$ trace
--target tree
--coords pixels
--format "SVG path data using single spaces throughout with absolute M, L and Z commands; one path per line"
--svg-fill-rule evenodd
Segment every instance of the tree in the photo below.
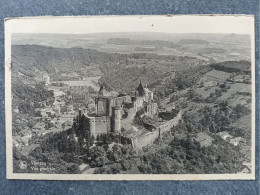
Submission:
M 100 158 L 101 157 L 105 157 L 106 155 L 106 153 L 103 147 L 99 146 L 96 146 L 92 147 L 89 151 L 89 153 L 90 161 L 96 164 L 96 159 Z
M 224 112 L 225 114 L 226 117 L 229 113 L 229 106 L 227 101 L 221 101 L 219 104 L 219 110 Z
M 120 164 L 116 163 L 117 164 L 113 164 L 110 168 L 112 174 L 115 174 L 120 173 L 121 168 Z
M 148 174 L 152 173 L 152 169 L 151 165 L 144 164 L 140 164 L 142 165 L 138 166 L 138 170 L 139 169 L 141 173 Z
M 196 89 L 192 88 L 188 90 L 187 95 L 187 100 L 193 100 L 195 98 L 196 94 L 195 90 Z
M 214 121 L 213 120 L 209 128 L 211 132 L 216 133 L 217 133 L 217 130 L 216 125 Z
M 79 171 L 79 166 L 75 164 L 71 164 L 67 169 L 68 173 L 71 174 L 77 174 L 81 171 Z
M 125 171 L 129 170 L 131 167 L 130 163 L 126 160 L 125 159 L 121 160 L 120 164 L 121 163 L 122 170 Z

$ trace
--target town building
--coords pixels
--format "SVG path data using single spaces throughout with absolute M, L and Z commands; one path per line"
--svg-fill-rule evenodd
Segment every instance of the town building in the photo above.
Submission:
M 45 85 L 48 86 L 46 85 L 50 85 L 51 81 L 50 83 L 50 76 L 48 74 L 44 74 L 43 77 L 45 81 Z

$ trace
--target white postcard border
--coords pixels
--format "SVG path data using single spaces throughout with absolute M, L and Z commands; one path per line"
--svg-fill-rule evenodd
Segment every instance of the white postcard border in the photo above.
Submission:
M 173 15 L 168 16 L 78 16 L 56 17 L 52 16 L 38 17 L 31 17 L 7 19 L 5 21 L 5 110 L 6 132 L 6 173 L 7 179 L 24 179 L 47 180 L 251 180 L 255 179 L 255 40 L 254 15 Z M 119 23 L 124 21 L 124 19 L 139 18 L 142 18 L 151 20 L 157 17 L 161 20 L 164 18 L 193 17 L 218 17 L 227 18 L 231 17 L 236 18 L 243 18 L 243 22 L 247 21 L 250 23 L 251 45 L 251 64 L 252 86 L 252 115 L 251 119 L 252 125 L 251 124 L 252 132 L 252 147 L 251 154 L 252 170 L 250 174 L 118 174 L 114 175 L 102 174 L 37 174 L 13 173 L 12 137 L 12 108 L 11 103 L 12 98 L 11 91 L 11 33 L 18 30 L 19 24 L 24 24 L 32 22 L 34 24 L 39 23 L 31 29 L 32 33 L 41 33 L 40 23 L 43 21 L 55 19 L 61 22 L 69 19 L 74 20 L 78 18 L 83 19 L 89 18 L 98 20 L 103 19 L 112 18 L 116 19 Z

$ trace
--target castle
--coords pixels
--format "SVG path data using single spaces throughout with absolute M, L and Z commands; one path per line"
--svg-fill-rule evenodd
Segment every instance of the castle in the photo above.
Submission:
M 101 86 L 98 94 L 95 98 L 95 113 L 89 114 L 83 114 L 82 111 L 79 111 L 79 117 L 82 122 L 83 126 L 87 128 L 94 137 L 97 137 L 97 135 L 104 134 L 112 132 L 113 133 L 121 133 L 122 128 L 127 128 L 127 123 L 125 122 L 130 120 L 131 116 L 129 116 L 124 119 L 122 118 L 123 114 L 123 109 L 127 108 L 132 111 L 132 117 L 140 109 L 144 108 L 146 115 L 151 116 L 157 114 L 158 107 L 157 104 L 153 98 L 153 92 L 146 87 L 143 87 L 141 81 L 136 90 L 130 95 L 111 93 L 107 94 L 104 93 L 104 89 L 102 85 Z
M 78 121 L 83 128 L 81 134 L 85 134 L 85 131 L 89 131 L 91 135 L 95 138 L 102 134 L 107 134 L 112 133 L 119 136 L 120 138 L 124 139 L 127 143 L 132 145 L 132 147 L 141 149 L 144 146 L 152 144 L 155 139 L 159 137 L 164 133 L 169 131 L 173 126 L 177 125 L 181 118 L 182 112 L 180 111 L 177 116 L 169 120 L 165 120 L 159 121 L 155 124 L 146 126 L 146 127 L 139 126 L 133 122 L 138 112 L 141 111 L 140 113 L 141 117 L 146 116 L 145 115 L 151 118 L 158 115 L 158 107 L 157 103 L 153 98 L 153 92 L 146 87 L 143 87 L 141 81 L 136 90 L 131 93 L 131 95 L 119 94 L 116 92 L 105 93 L 102 84 L 97 96 L 95 98 L 95 113 L 83 113 L 80 109 L 79 112 Z

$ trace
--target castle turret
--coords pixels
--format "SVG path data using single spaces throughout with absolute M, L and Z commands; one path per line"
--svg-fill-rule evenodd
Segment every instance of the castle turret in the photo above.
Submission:
M 121 121 L 121 116 L 122 118 L 121 114 L 121 110 L 120 107 L 114 107 L 113 110 L 113 131 L 116 133 L 120 133 L 121 131 L 121 126 L 122 128 Z

